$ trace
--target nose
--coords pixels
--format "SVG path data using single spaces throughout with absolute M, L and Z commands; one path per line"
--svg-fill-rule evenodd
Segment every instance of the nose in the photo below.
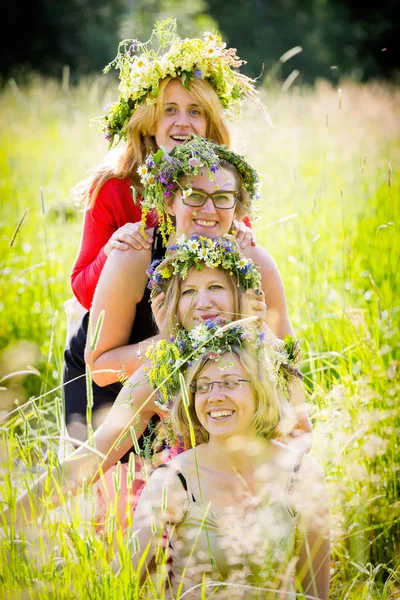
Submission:
M 207 289 L 201 290 L 198 289 L 195 295 L 194 296 L 193 302 L 195 307 L 199 309 L 206 309 L 211 307 L 212 303 L 210 295 Z
M 217 403 L 225 400 L 225 396 L 221 386 L 217 383 L 214 383 L 208 395 L 208 403 L 211 404 Z
M 211 198 L 209 197 L 208 197 L 205 202 L 201 208 L 201 210 L 205 213 L 210 214 L 216 213 L 216 210 L 213 202 Z
M 175 122 L 175 125 L 177 125 L 181 127 L 189 127 L 190 125 L 189 119 L 187 114 L 186 111 L 177 111 Z

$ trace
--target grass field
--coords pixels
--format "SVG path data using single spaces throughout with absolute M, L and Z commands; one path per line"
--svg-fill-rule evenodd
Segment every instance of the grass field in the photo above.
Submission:
M 260 219 L 254 224 L 258 239 L 276 259 L 285 283 L 291 318 L 303 350 L 303 367 L 315 432 L 313 454 L 325 467 L 331 501 L 333 550 L 331 599 L 338 600 L 400 598 L 400 423 L 398 403 L 399 317 L 399 245 L 400 89 L 379 84 L 358 85 L 344 81 L 339 91 L 322 82 L 313 89 L 268 90 L 262 92 L 275 127 L 271 128 L 258 113 L 247 107 L 240 124 L 232 124 L 234 148 L 246 154 L 264 177 Z M 68 189 L 103 158 L 106 146 L 95 126 L 88 128 L 89 119 L 101 113 L 116 91 L 105 87 L 103 79 L 86 80 L 73 90 L 54 81 L 35 79 L 24 89 L 9 81 L 0 97 L 0 242 L 1 248 L 0 303 L 0 408 L 2 418 L 0 455 L 3 496 L 11 502 L 36 472 L 53 461 L 60 421 L 62 353 L 66 329 L 62 303 L 70 296 L 69 273 L 78 247 L 82 216 L 72 205 Z M 5 531 L 1 546 L 1 598 L 158 598 L 157 589 L 144 591 L 128 566 L 117 579 L 109 565 L 112 512 L 103 538 L 95 536 L 91 527 L 74 518 L 68 525 L 43 524 L 21 536 Z M 119 540 L 122 557 L 129 554 L 128 541 Z

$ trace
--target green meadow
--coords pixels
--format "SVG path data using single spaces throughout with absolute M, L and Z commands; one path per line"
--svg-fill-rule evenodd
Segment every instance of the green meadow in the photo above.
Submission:
M 313 455 L 324 465 L 331 504 L 332 553 L 331 598 L 335 600 L 400 599 L 400 473 L 399 354 L 399 301 L 400 145 L 400 89 L 389 85 L 342 82 L 339 89 L 321 81 L 314 88 L 264 89 L 260 91 L 269 111 L 273 126 L 254 108 L 244 107 L 241 123 L 231 123 L 234 149 L 245 154 L 264 177 L 259 218 L 254 224 L 257 240 L 274 256 L 284 280 L 291 318 L 302 348 L 304 373 L 314 430 Z M 79 245 L 82 215 L 73 205 L 69 189 L 103 158 L 107 147 L 93 119 L 117 94 L 106 78 L 84 80 L 76 87 L 34 77 L 26 88 L 7 81 L 0 96 L 0 413 L 1 417 L 0 472 L 3 506 L 0 510 L 0 597 L 7 599 L 95 599 L 160 598 L 160 580 L 139 581 L 128 562 L 133 540 L 115 533 L 115 505 L 110 507 L 101 532 L 95 531 L 90 507 L 90 486 L 83 485 L 84 514 L 69 497 L 62 520 L 48 514 L 22 532 L 6 528 L 3 513 L 6 503 L 12 512 L 16 496 L 40 473 L 56 462 L 62 403 L 62 354 L 67 331 L 63 304 L 71 295 L 68 276 Z M 117 547 L 124 569 L 117 575 L 110 562 Z M 202 598 L 216 596 L 212 589 L 204 589 Z M 120 484 L 118 471 L 113 483 L 117 491 Z

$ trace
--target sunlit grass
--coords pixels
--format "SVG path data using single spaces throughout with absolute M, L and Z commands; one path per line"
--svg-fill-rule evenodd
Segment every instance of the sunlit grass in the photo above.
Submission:
M 266 91 L 265 98 L 275 128 L 271 128 L 256 111 L 246 110 L 241 125 L 232 124 L 235 148 L 246 153 L 264 177 L 260 220 L 254 224 L 258 239 L 276 259 L 285 283 L 291 318 L 303 349 L 305 381 L 309 389 L 315 432 L 313 453 L 325 466 L 331 499 L 333 544 L 332 599 L 400 598 L 399 411 L 398 407 L 399 313 L 399 207 L 400 121 L 398 114 L 400 91 L 389 86 L 343 84 L 340 92 L 321 82 L 314 90 Z M 70 201 L 69 188 L 102 158 L 107 145 L 88 123 L 112 97 L 113 90 L 105 88 L 102 80 L 91 80 L 64 92 L 58 83 L 35 79 L 26 89 L 9 83 L 0 97 L 0 248 L 0 379 L 0 409 L 3 415 L 34 395 L 41 398 L 15 413 L 3 423 L 0 451 L 3 497 L 11 501 L 39 472 L 54 465 L 61 415 L 61 390 L 50 391 L 60 385 L 65 327 L 63 303 L 70 295 L 69 274 L 78 246 L 82 219 Z M 64 510 L 70 515 L 63 523 L 38 522 L 22 539 L 6 537 L 1 547 L 3 593 L 6 598 L 160 598 L 159 580 L 141 584 L 130 567 L 131 537 L 112 536 L 117 512 L 112 505 L 101 535 L 93 529 L 90 492 L 86 490 L 85 514 L 81 512 L 81 502 L 69 502 Z M 110 565 L 116 544 L 124 567 L 117 577 Z

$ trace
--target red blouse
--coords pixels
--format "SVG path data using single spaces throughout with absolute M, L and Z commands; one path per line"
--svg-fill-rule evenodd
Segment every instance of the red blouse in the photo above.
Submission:
M 90 309 L 96 286 L 107 257 L 104 252 L 104 247 L 114 232 L 130 221 L 132 223 L 141 221 L 141 210 L 140 205 L 134 202 L 129 180 L 111 178 L 101 187 L 93 207 L 85 211 L 80 247 L 71 274 L 71 286 L 75 296 L 85 308 Z M 146 227 L 154 227 L 157 223 L 156 214 L 152 213 L 148 215 Z

